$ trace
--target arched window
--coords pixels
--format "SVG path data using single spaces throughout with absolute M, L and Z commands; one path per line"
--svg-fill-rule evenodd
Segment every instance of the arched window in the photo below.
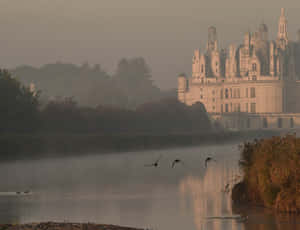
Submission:
M 205 72 L 204 71 L 204 65 L 202 63 L 201 68 L 201 73 Z

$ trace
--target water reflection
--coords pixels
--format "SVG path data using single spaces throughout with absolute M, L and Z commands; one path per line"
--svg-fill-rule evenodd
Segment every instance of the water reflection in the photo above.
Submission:
M 156 229 L 173 230 L 179 229 L 194 230 L 229 230 L 233 229 L 258 230 L 262 229 L 289 230 L 299 229 L 299 218 L 290 217 L 285 219 L 259 209 L 245 209 L 241 207 L 231 207 L 230 194 L 223 192 L 228 182 L 231 186 L 235 175 L 239 174 L 238 167 L 239 154 L 237 144 L 230 144 L 219 146 L 207 146 L 179 149 L 173 149 L 157 151 L 131 152 L 122 154 L 92 155 L 54 159 L 47 159 L 11 162 L 0 162 L 0 192 L 15 191 L 24 191 L 28 189 L 34 192 L 32 196 L 15 196 L 8 197 L 0 196 L 0 223 L 52 221 L 96 222 Z M 234 216 L 233 215 L 249 215 L 249 219 L 246 223 L 232 219 L 206 219 L 210 217 Z M 144 167 L 146 163 L 155 161 L 160 155 L 163 155 L 158 168 Z M 205 160 L 211 154 L 217 162 L 210 162 L 206 169 L 204 165 Z M 171 164 L 177 158 L 182 159 L 185 163 L 172 168 Z
M 193 210 L 194 220 L 197 230 L 208 229 L 213 229 L 217 230 L 230 229 L 236 230 L 239 229 L 243 229 L 243 225 L 234 219 L 229 219 L 223 220 L 220 218 L 212 218 L 215 217 L 233 217 L 234 215 L 231 204 L 230 193 L 224 191 L 228 183 L 231 188 L 234 179 L 239 173 L 237 166 L 228 167 L 228 162 L 219 160 L 218 163 L 209 165 L 204 174 L 203 178 L 192 176 L 188 176 L 180 181 L 179 188 L 181 199 L 181 208 L 184 210 L 191 206 Z

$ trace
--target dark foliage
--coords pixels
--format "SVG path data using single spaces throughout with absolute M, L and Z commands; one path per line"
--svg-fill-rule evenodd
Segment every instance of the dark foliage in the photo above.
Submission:
M 21 85 L 17 80 L 13 79 L 8 71 L 4 70 L 0 70 L 0 133 L 28 132 L 32 132 L 36 131 L 39 127 L 38 95 L 32 92 L 27 88 Z
M 193 132 L 197 133 L 206 132 L 211 130 L 211 125 L 203 105 L 199 103 L 190 107 L 183 104 L 174 99 L 166 99 L 141 105 L 135 110 L 131 110 L 108 106 L 99 106 L 95 108 L 79 107 L 72 99 L 68 98 L 61 101 L 53 101 L 47 104 L 41 113 L 43 122 L 43 132 L 68 133 L 123 133 L 127 134 L 150 133 L 155 134 L 186 133 Z
M 242 157 L 240 164 L 244 172 L 244 192 L 250 202 L 268 207 L 274 207 L 276 210 L 288 212 L 300 212 L 300 138 L 298 138 L 294 135 L 288 135 L 284 137 L 274 137 L 270 139 L 263 139 L 252 142 L 245 143 L 242 149 Z

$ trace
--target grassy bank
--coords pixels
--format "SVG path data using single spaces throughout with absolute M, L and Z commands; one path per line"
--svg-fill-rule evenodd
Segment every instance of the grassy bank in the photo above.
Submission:
M 88 152 L 103 153 L 115 152 L 134 151 L 149 149 L 156 149 L 191 146 L 206 144 L 220 144 L 232 141 L 242 141 L 247 139 L 256 138 L 260 136 L 269 136 L 274 135 L 274 132 L 265 131 L 260 133 L 254 132 L 226 132 L 202 134 L 193 133 L 191 134 L 181 134 L 157 135 L 153 134 L 117 135 L 93 135 L 85 134 L 75 135 L 67 134 L 53 135 L 47 134 L 25 135 L 0 135 L 0 160 L 37 158 L 53 156 L 65 156 L 77 154 L 83 154 Z
M 282 212 L 300 213 L 300 139 L 293 135 L 288 135 L 284 137 L 273 137 L 269 139 L 262 139 L 251 142 L 245 143 L 242 149 L 242 158 L 240 162 L 240 165 L 244 173 L 244 180 L 233 188 L 232 195 L 234 203 L 249 203 L 266 207 Z

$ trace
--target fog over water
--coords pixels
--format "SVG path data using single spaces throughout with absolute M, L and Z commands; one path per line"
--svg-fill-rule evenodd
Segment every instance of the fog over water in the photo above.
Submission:
M 139 152 L 131 152 L 122 154 L 92 155 L 55 159 L 32 160 L 0 163 L 0 222 L 10 222 L 63 221 L 109 223 L 147 228 L 172 230 L 176 229 L 207 230 L 255 229 L 259 226 L 263 229 L 280 229 L 291 230 L 300 225 L 299 218 L 279 218 L 260 209 L 237 212 L 231 208 L 230 193 L 224 193 L 224 187 L 239 174 L 238 163 L 239 155 L 238 144 L 228 144 L 221 146 L 210 146 Z M 31 196 L 20 195 L 12 196 L 3 195 L 3 192 L 24 191 L 29 189 L 33 192 Z M 162 157 L 158 168 L 147 167 L 143 165 L 154 162 L 161 154 Z M 219 218 L 241 216 L 249 215 L 249 219 L 245 223 L 238 219 L 221 219 Z M 179 164 L 171 169 L 171 163 L 177 157 L 184 161 L 183 165 Z M 205 169 L 204 162 L 207 155 L 215 158 L 217 162 L 210 162 Z M 230 187 L 234 184 L 230 183 Z
M 289 25 L 289 39 L 296 40 L 296 31 L 300 28 L 299 19 L 300 2 L 295 0 L 281 1 L 277 0 L 269 1 L 261 1 L 257 0 L 247 1 L 229 0 L 225 1 L 167 0 L 154 0 L 150 1 L 140 0 L 115 1 L 101 0 L 63 0 L 28 0 L 24 1 L 14 0 L 0 0 L 0 24 L 1 30 L 0 47 L 1 51 L 0 58 L 1 67 L 13 68 L 18 65 L 26 64 L 37 66 L 58 61 L 80 64 L 88 60 L 91 64 L 100 63 L 108 72 L 113 72 L 119 59 L 123 57 L 143 56 L 152 69 L 154 79 L 161 88 L 169 88 L 176 87 L 176 75 L 182 72 L 190 73 L 193 50 L 199 47 L 204 50 L 207 38 L 207 28 L 211 25 L 216 26 L 221 46 L 225 47 L 230 43 L 241 42 L 244 33 L 250 29 L 254 31 L 263 20 L 269 27 L 270 38 L 274 39 L 277 31 L 277 25 L 281 6 L 286 8 Z

